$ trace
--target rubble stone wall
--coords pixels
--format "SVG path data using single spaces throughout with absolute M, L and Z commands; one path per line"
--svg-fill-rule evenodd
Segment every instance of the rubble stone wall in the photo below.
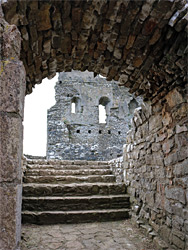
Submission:
M 134 109 L 141 103 L 142 99 L 140 98 L 134 98 L 125 87 L 118 87 L 117 82 L 113 81 L 109 82 L 99 76 L 93 78 L 93 73 L 73 71 L 70 73 L 59 73 L 59 80 L 56 85 L 56 104 L 48 110 L 48 119 L 47 154 L 47 158 L 52 159 L 62 159 L 71 160 L 75 159 L 84 160 L 109 160 L 123 155 L 123 144 L 125 144 L 126 134 L 130 127 L 130 122 Z M 106 112 L 106 123 L 99 123 L 99 105 L 101 101 Z M 71 106 L 74 101 L 75 107 L 75 113 L 72 113 Z
M 0 248 L 6 250 L 19 249 L 21 226 L 21 168 L 23 103 L 25 88 L 25 69 L 26 71 L 26 93 L 31 93 L 35 84 L 39 83 L 46 77 L 52 78 L 56 72 L 79 70 L 83 71 L 87 70 L 106 76 L 108 81 L 114 79 L 129 88 L 131 93 L 144 96 L 145 100 L 150 100 L 152 104 L 143 106 L 142 110 L 138 110 L 134 120 L 135 127 L 129 135 L 125 149 L 125 165 L 127 173 L 126 179 L 130 186 L 129 191 L 132 195 L 132 201 L 138 216 L 153 227 L 159 236 L 178 249 L 188 249 L 187 242 L 187 163 L 187 129 L 186 125 L 187 105 L 184 91 L 187 80 L 187 5 L 185 0 L 173 1 L 169 0 L 163 1 L 70 1 L 24 1 L 0 0 L 3 5 L 4 19 L 0 3 L 0 89 L 0 165 Z
M 188 85 L 184 88 L 177 88 L 169 92 L 164 98 L 159 100 L 155 103 L 144 103 L 141 108 L 136 109 L 133 120 L 133 129 L 129 131 L 127 138 L 127 142 L 124 148 L 124 161 L 122 173 L 125 172 L 125 182 L 129 185 L 128 190 L 131 197 L 133 212 L 133 218 L 139 223 L 144 224 L 148 224 L 147 230 L 151 231 L 151 227 L 167 244 L 171 244 L 176 249 L 188 249 L 188 115 L 187 108 L 188 92 Z M 152 238 L 155 234 L 151 233 Z
M 126 174 L 124 166 L 123 157 L 117 157 L 119 158 L 115 158 L 109 161 L 109 166 L 110 164 L 113 173 L 115 174 L 116 178 L 116 182 L 120 183 L 125 181 L 125 172 Z
M 21 58 L 25 66 L 27 77 L 27 93 L 31 93 L 35 84 L 40 83 L 46 76 L 50 79 L 58 72 L 71 71 L 72 69 L 84 71 L 87 70 L 107 77 L 107 80 L 116 80 L 128 88 L 137 95 L 142 95 L 146 98 L 150 98 L 153 94 L 165 92 L 186 81 L 185 77 L 186 71 L 187 35 L 187 9 L 186 0 L 179 0 L 175 1 L 169 0 L 162 1 L 158 0 L 137 1 L 129 0 L 74 1 L 65 0 L 41 1 L 35 0 L 29 1 L 13 0 L 4 0 L 3 8 L 6 20 L 11 24 L 15 24 L 19 28 L 22 38 L 22 45 Z

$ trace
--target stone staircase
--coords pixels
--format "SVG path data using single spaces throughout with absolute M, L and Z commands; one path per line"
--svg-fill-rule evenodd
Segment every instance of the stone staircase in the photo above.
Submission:
M 23 184 L 22 219 L 22 223 L 45 224 L 68 223 L 79 223 L 97 221 L 105 221 L 125 219 L 129 217 L 129 197 L 126 193 L 126 184 L 116 183 L 116 179 L 111 170 L 108 162 L 80 161 L 67 161 L 38 159 L 36 160 L 27 160 L 27 161 L 24 167 Z

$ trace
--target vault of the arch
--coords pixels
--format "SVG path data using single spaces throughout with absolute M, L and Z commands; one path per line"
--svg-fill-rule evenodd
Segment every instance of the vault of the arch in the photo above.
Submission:
M 175 1 L 168 0 L 164 1 L 155 0 L 149 1 L 125 1 L 121 0 L 115 1 L 111 0 L 72 1 L 59 1 L 55 0 L 47 1 L 23 1 L 19 0 L 15 1 L 8 0 L 8 2 L 3 4 L 3 10 L 5 15 L 5 19 L 11 24 L 15 24 L 21 32 L 22 40 L 21 58 L 24 63 L 27 75 L 27 93 L 31 93 L 34 85 L 41 82 L 44 77 L 52 78 L 56 72 L 79 70 L 83 71 L 87 70 L 106 76 L 108 80 L 118 80 L 120 84 L 130 88 L 130 92 L 134 92 L 138 95 L 142 95 L 146 98 L 150 98 L 156 96 L 156 94 L 165 92 L 177 85 L 183 85 L 186 81 L 186 61 L 187 45 L 186 36 L 187 28 L 186 1 L 183 0 Z

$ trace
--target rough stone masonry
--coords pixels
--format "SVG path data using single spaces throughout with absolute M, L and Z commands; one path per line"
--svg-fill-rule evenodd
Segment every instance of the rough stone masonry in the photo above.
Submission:
M 145 103 L 142 110 L 136 115 L 125 152 L 125 167 L 127 167 L 127 178 L 129 178 L 130 191 L 138 209 L 136 213 L 140 216 L 154 228 L 160 239 L 165 239 L 170 249 L 188 249 L 187 232 L 188 191 L 187 184 L 187 117 L 188 113 L 187 100 L 187 34 L 188 30 L 187 19 L 187 0 L 166 0 L 126 1 L 122 0 L 114 1 L 98 0 L 84 1 L 39 1 L 3 0 L 0 6 L 0 43 L 1 50 L 0 73 L 0 165 L 0 248 L 8 250 L 19 249 L 21 224 L 21 169 L 23 108 L 25 87 L 27 93 L 31 93 L 35 84 L 39 83 L 46 77 L 52 78 L 58 72 L 77 70 L 83 71 L 88 70 L 107 77 L 107 80 L 119 81 L 122 85 L 128 87 L 130 92 L 144 97 Z M 164 249 L 168 247 L 158 241 L 158 249 Z
M 93 73 L 73 71 L 69 73 L 59 73 L 59 81 L 58 81 L 55 88 L 56 92 L 56 104 L 48 110 L 48 128 L 47 151 L 47 158 L 52 159 L 67 159 L 71 160 L 76 159 L 83 160 L 108 160 L 119 157 L 123 155 L 123 145 L 126 141 L 126 134 L 130 127 L 130 123 L 134 110 L 141 102 L 141 98 L 134 98 L 125 87 L 118 86 L 116 82 L 109 82 L 99 76 L 94 78 Z M 106 123 L 99 123 L 99 105 L 103 105 L 106 112 Z M 73 113 L 72 107 L 73 103 L 75 105 L 75 109 Z

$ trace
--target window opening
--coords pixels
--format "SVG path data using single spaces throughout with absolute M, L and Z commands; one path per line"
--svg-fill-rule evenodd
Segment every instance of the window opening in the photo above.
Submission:
M 121 131 L 118 131 L 119 136 L 121 133 Z
M 99 123 L 101 123 L 106 124 L 107 120 L 107 115 L 108 117 L 110 110 L 110 106 L 109 108 L 110 101 L 108 97 L 101 97 L 99 101 Z
M 106 112 L 105 106 L 104 106 L 100 104 L 99 107 L 99 123 L 106 123 L 106 117 L 107 119 Z
M 88 133 L 91 134 L 91 130 L 88 130 Z
M 71 113 L 75 113 L 73 114 L 78 113 L 82 113 L 83 111 L 83 106 L 81 106 L 81 101 L 79 97 L 73 97 L 71 101 Z
M 111 134 L 111 130 L 108 130 L 108 134 Z
M 75 131 L 78 133 L 80 133 L 80 130 Z
M 102 130 L 99 130 L 99 134 L 102 134 Z
M 76 109 L 75 110 L 76 106 L 75 102 L 72 102 L 71 107 L 71 113 L 75 113 Z

